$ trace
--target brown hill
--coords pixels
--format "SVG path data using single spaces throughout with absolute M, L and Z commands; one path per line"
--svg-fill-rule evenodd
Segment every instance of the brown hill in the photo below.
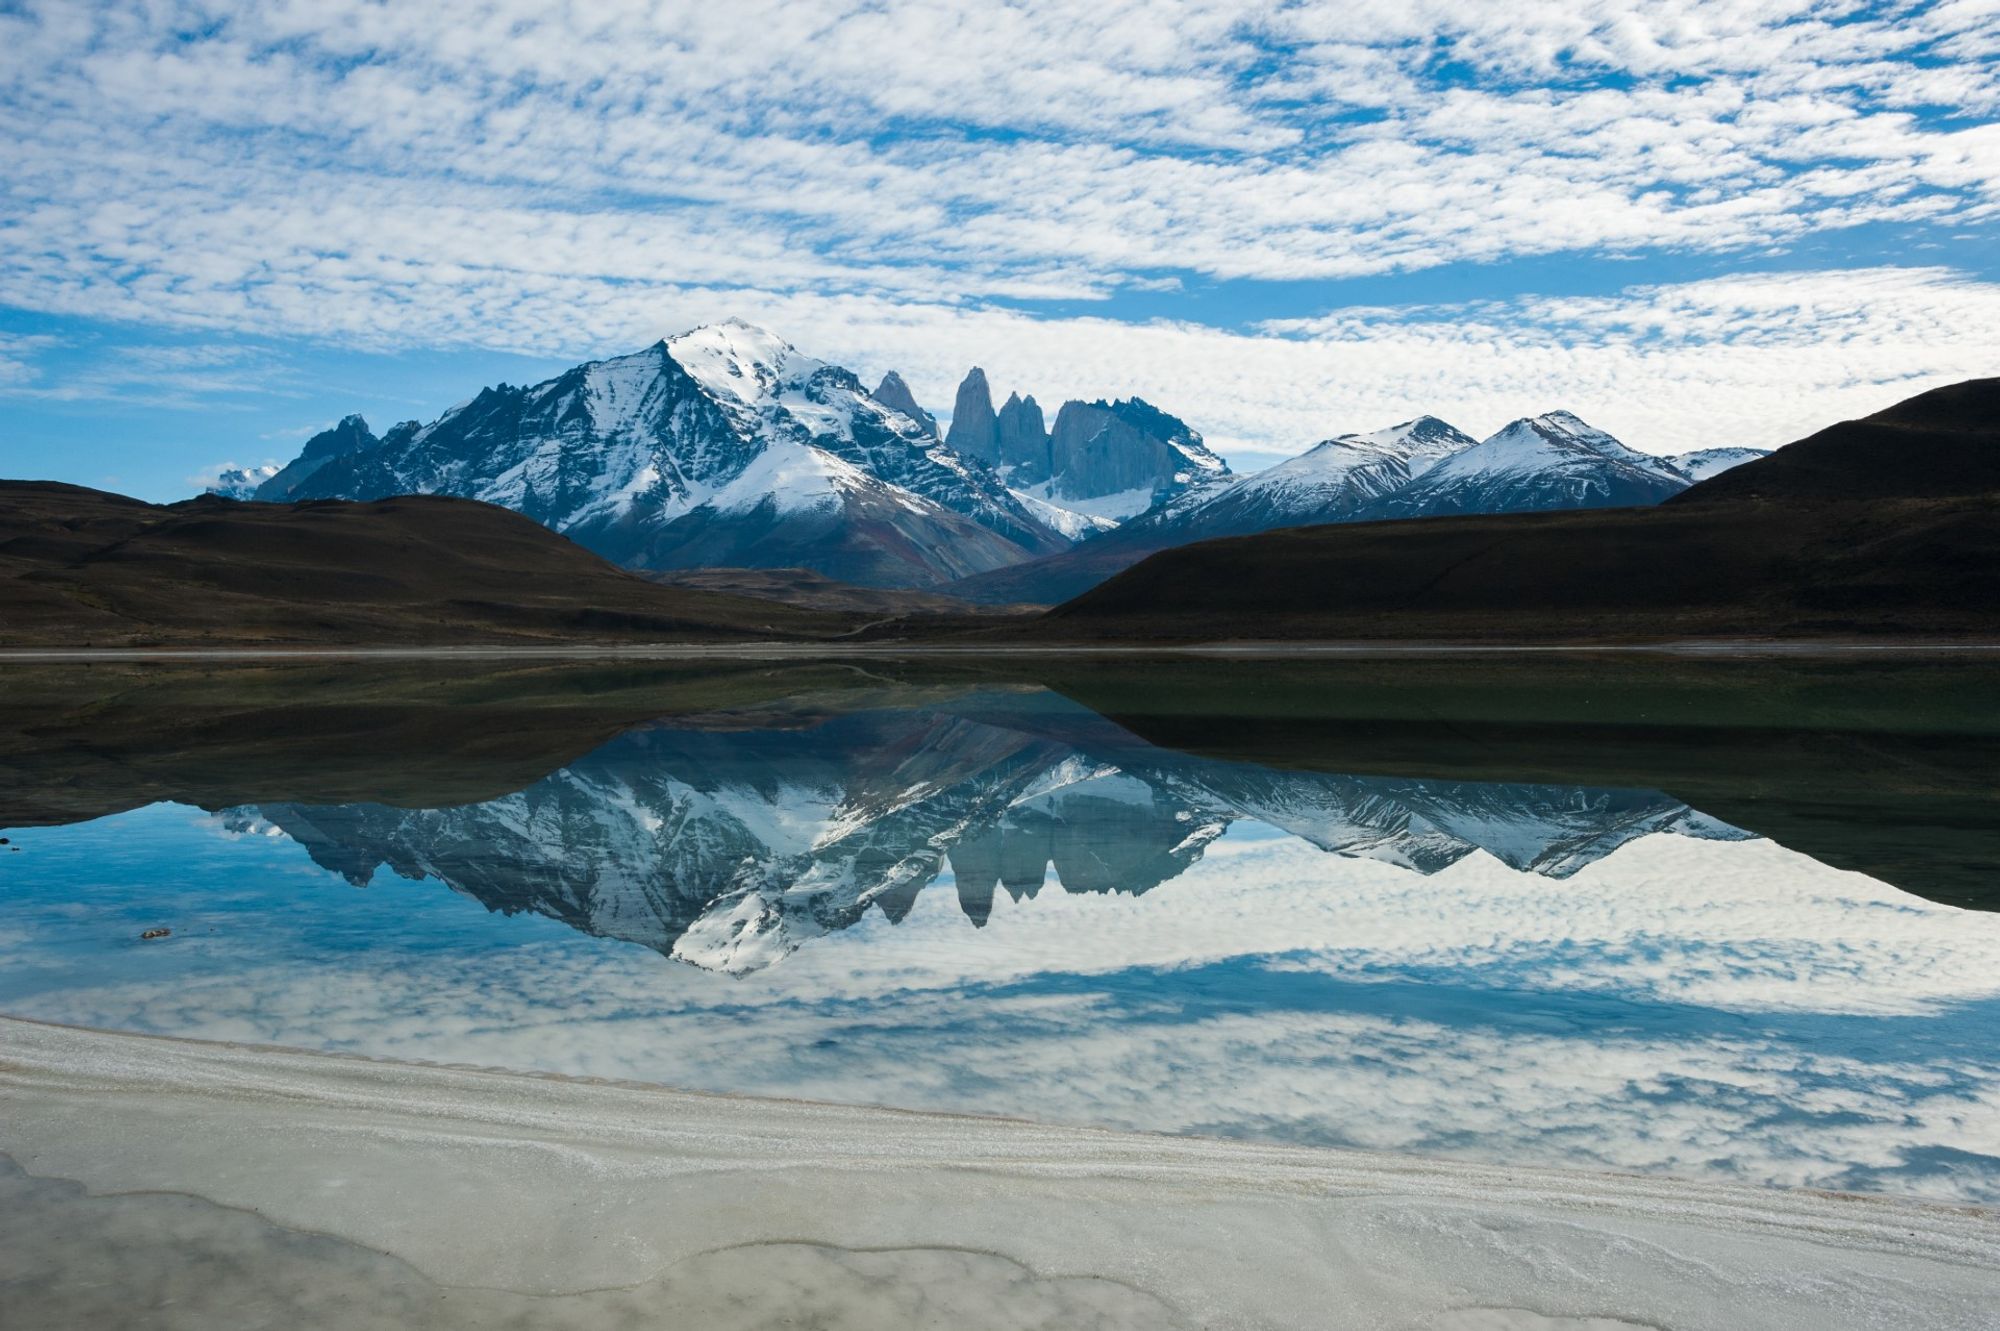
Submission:
M 1145 532 L 1119 529 L 1083 542 L 1072 549 L 943 584 L 941 590 L 954 597 L 986 607 L 1038 602 L 1045 604 L 1072 599 L 1162 549 L 1171 548 L 1171 541 Z
M 1695 487 L 1668 504 L 1653 508 L 1459 517 L 1290 529 L 1166 550 L 1053 611 L 1033 628 L 1037 635 L 1069 640 L 1398 639 L 1493 641 L 1631 641 L 1703 636 L 2000 638 L 2000 380 L 1981 380 L 1921 395 L 1864 421 L 1844 423 Z
M 292 505 L 250 504 L 210 497 L 164 506 L 59 483 L 0 481 L 0 647 L 172 645 L 385 645 L 566 642 L 624 643 L 824 638 L 848 633 L 859 621 L 849 616 L 698 590 L 659 586 L 626 573 L 518 513 L 474 501 L 426 495 L 367 502 L 315 501 Z
M 1749 500 L 1796 502 L 1825 500 L 1934 499 L 2000 492 L 2000 377 L 1955 384 L 1921 394 L 1866 418 L 1838 423 L 1757 460 L 1726 471 L 1666 501 L 1671 504 L 1700 505 Z

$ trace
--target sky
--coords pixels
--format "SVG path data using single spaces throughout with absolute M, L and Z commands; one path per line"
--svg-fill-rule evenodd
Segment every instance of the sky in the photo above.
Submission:
M 1241 471 L 1265 466 L 1329 436 L 1434 413 L 1479 436 L 1518 416 L 1565 407 L 1645 451 L 1780 443 L 1939 384 L 2000 371 L 2000 0 L 1638 0 L 1501 5 L 1471 0 L 1016 0 L 490 1 L 445 7 L 352 0 L 0 0 L 0 476 L 55 478 L 163 500 L 186 496 L 222 465 L 283 461 L 339 415 L 428 420 L 492 382 L 526 383 L 724 316 L 748 318 L 871 381 L 894 368 L 941 417 L 968 366 L 1042 400 L 1138 394 L 1186 419 Z

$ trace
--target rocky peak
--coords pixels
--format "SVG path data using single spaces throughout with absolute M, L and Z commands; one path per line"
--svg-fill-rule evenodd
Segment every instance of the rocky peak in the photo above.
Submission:
M 997 450 L 1001 465 L 1010 468 L 1009 477 L 1016 484 L 1039 482 L 1048 479 L 1050 462 L 1049 437 L 1041 408 L 1032 395 L 1023 398 L 1018 393 L 1011 393 L 998 413 L 996 425 Z
M 322 458 L 370 450 L 380 443 L 361 414 L 351 414 L 341 419 L 335 426 L 311 437 L 303 447 L 300 456 L 307 459 Z
M 937 438 L 939 433 L 935 417 L 919 405 L 910 389 L 898 372 L 891 370 L 884 375 L 880 383 L 871 395 L 877 401 L 917 422 L 931 438 Z
M 957 390 L 951 425 L 945 441 L 955 452 L 991 466 L 999 464 L 997 419 L 984 369 L 973 367 Z
M 1205 447 L 1200 435 L 1183 422 L 1137 398 L 1122 401 L 1066 402 L 1057 415 L 1050 442 L 1050 488 L 1052 496 L 1082 498 L 1148 490 L 1157 498 L 1177 493 L 1207 477 L 1227 474 L 1227 464 Z
M 385 438 L 376 437 L 361 414 L 350 414 L 328 429 L 315 434 L 304 445 L 298 457 L 284 467 L 275 469 L 246 469 L 220 478 L 211 491 L 233 497 L 283 503 L 295 497 L 298 490 L 315 472 L 339 459 L 364 457 L 379 452 L 389 440 L 401 441 L 417 428 L 415 422 L 406 422 L 393 428 Z

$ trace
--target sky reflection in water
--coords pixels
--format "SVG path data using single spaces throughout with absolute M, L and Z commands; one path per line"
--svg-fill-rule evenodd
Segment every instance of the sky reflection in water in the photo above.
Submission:
M 888 708 L 802 726 L 730 732 L 659 726 L 632 732 L 511 797 L 452 809 L 266 804 L 217 812 L 166 803 L 66 828 L 24 829 L 0 864 L 0 1011 L 91 1025 L 663 1082 L 686 1087 L 1028 1116 L 1048 1120 L 2000 1202 L 2000 917 L 1937 905 L 1755 838 L 1656 792 L 1326 775 L 1204 760 L 1132 742 L 1106 744 L 964 708 Z

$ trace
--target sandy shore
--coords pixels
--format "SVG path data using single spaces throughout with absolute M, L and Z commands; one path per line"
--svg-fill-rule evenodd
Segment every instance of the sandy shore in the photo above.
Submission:
M 2000 1293 L 2000 1216 L 1981 1210 L 1559 1171 L 1498 1169 L 1410 1158 L 1038 1126 L 1030 1123 L 681 1093 L 662 1089 L 102 1033 L 0 1018 L 0 1148 L 19 1168 L 0 1169 L 0 1288 L 8 1291 L 10 1326 L 301 1326 L 1076 1327 L 1693 1328 L 1988 1327 Z

